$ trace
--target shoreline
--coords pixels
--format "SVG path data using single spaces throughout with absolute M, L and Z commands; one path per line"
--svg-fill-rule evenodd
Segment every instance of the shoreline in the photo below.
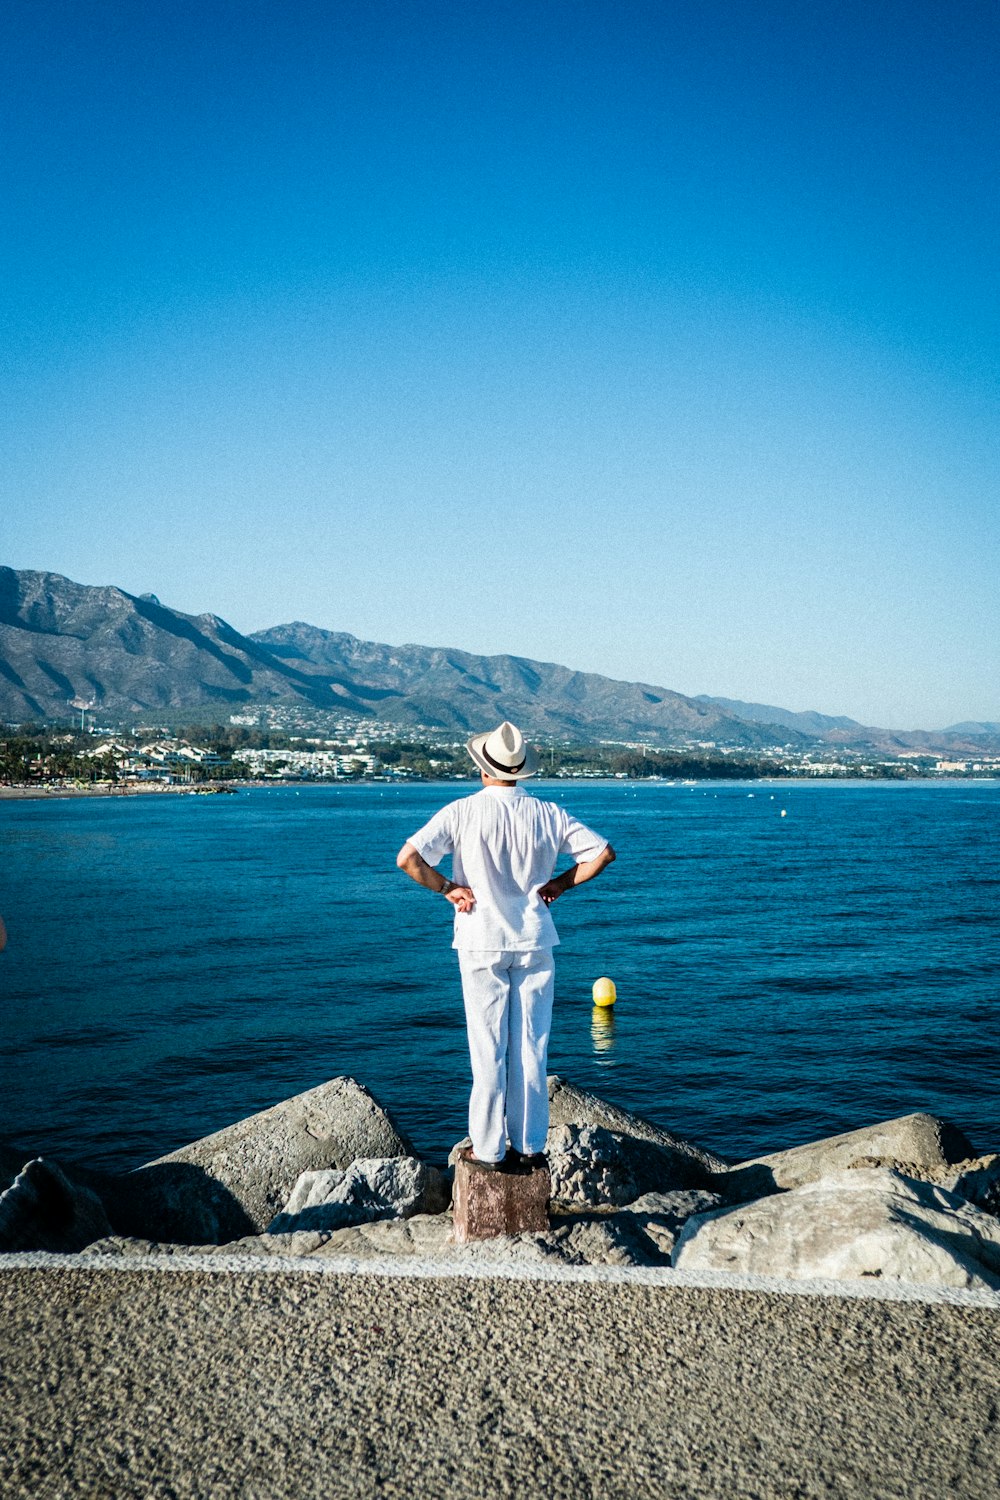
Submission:
M 0 801 L 38 801 L 83 798 L 114 800 L 135 796 L 204 795 L 267 791 L 284 788 L 319 790 L 334 787 L 390 786 L 397 788 L 411 785 L 476 788 L 476 782 L 412 777 L 401 780 L 374 778 L 261 782 L 255 781 L 206 782 L 193 784 L 136 784 L 69 787 L 50 785 L 31 786 L 0 784 Z M 537 778 L 538 785 L 620 785 L 633 789 L 639 786 L 714 787 L 737 785 L 786 788 L 807 786 L 876 787 L 907 787 L 988 785 L 1000 783 L 1000 776 L 936 776 L 929 777 L 831 777 L 707 778 L 676 780 L 657 778 L 573 777 Z
M 195 791 L 194 787 L 183 785 L 171 785 L 149 786 L 138 785 L 118 786 L 106 785 L 83 787 L 0 785 L 0 800 L 22 801 L 79 798 L 118 798 L 137 795 L 187 794 Z

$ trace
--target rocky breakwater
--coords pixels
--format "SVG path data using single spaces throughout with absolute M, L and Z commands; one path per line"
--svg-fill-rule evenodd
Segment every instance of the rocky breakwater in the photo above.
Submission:
M 730 1163 L 663 1128 L 555 1077 L 550 1080 L 551 1126 L 546 1146 L 551 1184 L 551 1223 L 547 1229 L 456 1245 L 450 1207 L 451 1173 L 461 1141 L 442 1170 L 420 1160 L 387 1111 L 356 1080 L 339 1077 L 132 1172 L 110 1177 L 8 1150 L 0 1155 L 0 1250 L 84 1251 L 94 1257 L 157 1254 L 380 1258 L 648 1266 L 854 1281 L 867 1278 L 1000 1291 L 1000 1155 L 979 1155 L 955 1125 L 918 1113 L 743 1163 Z

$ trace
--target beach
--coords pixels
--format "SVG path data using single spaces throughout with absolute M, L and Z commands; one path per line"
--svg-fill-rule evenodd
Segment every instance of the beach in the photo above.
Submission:
M 948 1496 L 993 1498 L 1000 1459 L 995 1308 L 950 1303 L 642 1284 L 634 1274 L 618 1279 L 394 1276 L 309 1267 L 244 1271 L 97 1267 L 77 1257 L 9 1263 L 0 1277 L 6 1416 L 1 1485 L 9 1495 L 226 1497 L 437 1496 L 825 1496 L 917 1500 Z

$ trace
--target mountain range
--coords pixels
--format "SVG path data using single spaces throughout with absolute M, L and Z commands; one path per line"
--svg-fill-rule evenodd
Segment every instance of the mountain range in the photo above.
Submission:
M 188 615 L 164 606 L 154 594 L 136 596 L 114 586 L 83 586 L 57 574 L 0 567 L 0 721 L 67 720 L 74 705 L 88 704 L 107 719 L 190 711 L 192 718 L 222 717 L 250 705 L 289 704 L 411 731 L 421 726 L 464 734 L 509 716 L 534 736 L 639 741 L 663 745 L 714 744 L 745 749 L 826 744 L 894 751 L 909 749 L 982 752 L 1000 744 L 998 725 L 969 723 L 941 733 L 873 730 L 850 719 L 707 696 L 688 697 L 657 685 L 623 681 L 512 655 L 479 656 L 458 649 L 374 643 L 297 621 L 243 636 L 215 614 Z

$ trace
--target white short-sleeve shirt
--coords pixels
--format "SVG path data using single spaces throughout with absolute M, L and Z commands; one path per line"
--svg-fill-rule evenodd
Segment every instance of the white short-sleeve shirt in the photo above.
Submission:
M 463 950 L 531 951 L 555 946 L 559 941 L 550 911 L 537 892 L 552 876 L 560 854 L 569 854 L 576 863 L 596 858 L 609 842 L 571 816 L 560 805 L 534 797 L 517 784 L 513 787 L 490 787 L 447 804 L 408 840 L 429 865 L 437 866 L 446 855 L 452 855 L 452 877 L 456 883 L 472 888 L 476 905 L 470 913 L 455 912 L 453 947 Z

